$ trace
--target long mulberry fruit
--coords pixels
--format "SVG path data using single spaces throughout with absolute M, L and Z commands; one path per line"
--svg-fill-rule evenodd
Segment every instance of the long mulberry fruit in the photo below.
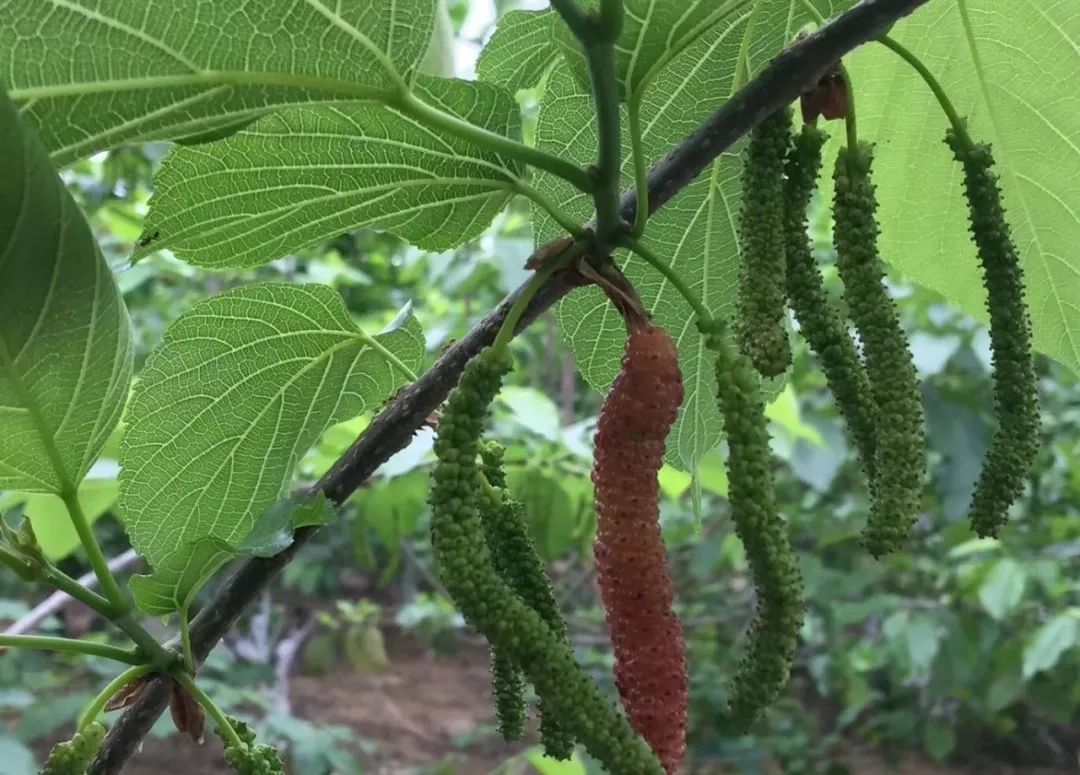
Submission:
M 727 464 L 731 513 L 737 535 L 743 543 L 757 595 L 757 612 L 750 630 L 747 651 L 738 668 L 729 705 L 732 721 L 743 732 L 756 722 L 787 684 L 804 616 L 804 601 L 801 575 L 775 497 L 772 456 L 759 379 L 749 361 L 736 350 L 722 326 L 704 331 L 707 346 L 716 353 L 718 401 L 723 417 L 729 452 Z
M 737 336 L 740 347 L 763 376 L 771 377 L 784 373 L 791 360 L 790 344 L 785 323 L 785 281 L 786 265 L 784 249 L 784 163 L 790 141 L 791 127 L 791 110 L 784 108 L 770 115 L 751 132 L 744 160 L 742 199 L 739 227 L 740 270 L 737 297 Z
M 497 573 L 523 601 L 540 614 L 551 630 L 565 643 L 569 643 L 564 622 L 544 567 L 527 528 L 524 505 L 511 498 L 505 490 L 507 482 L 503 464 L 504 450 L 500 445 L 488 442 L 481 447 L 484 477 L 494 489 L 481 508 L 480 513 L 493 564 Z M 524 720 L 524 687 L 520 672 L 510 656 L 502 653 L 493 647 L 492 676 L 500 731 L 506 739 L 517 739 L 523 730 Z M 572 756 L 575 741 L 571 732 L 563 725 L 541 696 L 539 705 L 541 740 L 547 756 L 564 761 Z
M 480 499 L 486 497 L 477 460 L 480 439 L 489 406 L 509 368 L 509 360 L 488 350 L 469 362 L 456 389 L 451 393 L 440 420 L 435 445 L 437 462 L 432 472 L 431 503 L 431 533 L 438 574 L 466 620 L 484 634 L 490 643 L 513 658 L 555 716 L 576 734 L 587 750 L 611 772 L 629 775 L 659 775 L 663 770 L 646 743 L 636 735 L 630 725 L 576 663 L 569 645 L 545 623 L 541 615 L 517 595 L 495 570 L 479 513 Z
M 883 268 L 878 256 L 875 188 L 871 180 L 872 147 L 861 142 L 856 149 L 842 147 L 835 166 L 834 229 L 837 264 L 850 314 L 860 336 L 875 409 L 876 434 L 874 495 L 863 539 L 870 554 L 877 558 L 899 547 L 907 537 L 919 510 L 926 463 L 923 407 L 912 356 L 894 305 L 884 286 Z
M 614 650 L 616 686 L 632 725 L 650 744 L 668 773 L 674 773 L 684 754 L 688 697 L 685 645 L 681 624 L 673 611 L 673 589 L 658 520 L 658 472 L 662 463 L 665 441 L 682 402 L 683 390 L 674 343 L 662 329 L 646 325 L 631 326 L 621 369 L 609 391 L 598 420 L 593 471 L 597 514 L 596 561 L 599 587 Z
M 974 530 L 980 537 L 996 536 L 1010 507 L 1023 491 L 1024 481 L 1039 449 L 1039 415 L 1035 368 L 1032 354 L 1030 320 L 1024 296 L 1023 272 L 1002 204 L 991 148 L 985 144 L 973 144 L 950 129 L 945 140 L 964 169 L 966 195 L 969 204 L 970 230 L 977 248 L 986 286 L 994 376 L 994 401 L 998 425 L 975 489 L 969 516 Z
M 858 451 L 872 490 L 875 476 L 876 435 L 874 425 L 874 411 L 869 381 L 858 351 L 845 321 L 826 293 L 821 273 L 811 252 L 807 230 L 807 211 L 821 167 L 822 151 L 827 135 L 816 127 L 806 125 L 796 137 L 786 163 L 785 218 L 788 299 L 803 336 L 819 360 L 840 414 Z
M 83 775 L 98 752 L 104 739 L 106 728 L 100 722 L 92 722 L 77 732 L 70 740 L 56 744 L 52 749 L 40 772 L 43 775 Z

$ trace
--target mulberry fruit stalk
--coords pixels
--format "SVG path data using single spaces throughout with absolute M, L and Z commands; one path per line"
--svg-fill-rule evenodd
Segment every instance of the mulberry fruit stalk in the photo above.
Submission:
M 790 142 L 791 110 L 785 107 L 769 116 L 752 130 L 745 155 L 742 176 L 742 201 L 739 225 L 740 268 L 737 295 L 737 336 L 740 347 L 763 376 L 772 377 L 784 372 L 792 359 L 785 319 L 785 282 L 786 266 L 784 236 L 784 164 Z
M 874 405 L 876 436 L 873 497 L 864 537 L 865 548 L 877 558 L 902 546 L 917 518 L 926 466 L 924 415 L 915 368 L 906 336 L 900 325 L 896 308 L 884 285 L 884 274 L 877 247 L 876 194 L 871 178 L 873 154 L 871 146 L 860 142 L 856 148 L 844 147 L 839 152 L 834 174 L 834 237 L 838 267 L 849 312 L 860 337 Z
M 1022 493 L 1026 478 L 1039 448 L 1039 416 L 1036 375 L 1032 352 L 1030 318 L 1025 300 L 1023 272 L 1002 204 L 991 148 L 985 144 L 973 144 L 950 129 L 945 140 L 964 169 L 965 191 L 969 206 L 970 229 L 981 263 L 987 295 L 994 376 L 994 402 L 998 425 L 974 491 L 969 515 L 974 531 L 982 537 L 996 536 L 1006 520 L 1008 509 Z
M 659 775 L 663 769 L 645 742 L 637 736 L 628 722 L 576 663 L 570 647 L 531 605 L 525 602 L 496 571 L 479 512 L 482 499 L 489 497 L 482 484 L 477 458 L 489 406 L 510 367 L 509 359 L 488 349 L 470 361 L 442 413 L 435 443 L 436 460 L 429 497 L 431 508 L 431 534 L 437 572 L 467 622 L 479 630 L 496 649 L 511 656 L 535 688 L 545 707 L 568 729 L 572 729 L 585 748 L 611 772 L 623 775 Z
M 658 519 L 658 472 L 662 464 L 665 442 L 684 396 L 675 345 L 663 329 L 647 325 L 631 326 L 620 371 L 610 389 L 600 413 L 595 440 L 595 457 L 592 476 L 597 514 L 596 561 L 598 581 L 615 658 L 615 682 L 625 710 L 634 728 L 648 741 L 669 774 L 675 772 L 685 752 L 688 693 L 685 645 L 681 624 L 672 608 L 674 594 Z

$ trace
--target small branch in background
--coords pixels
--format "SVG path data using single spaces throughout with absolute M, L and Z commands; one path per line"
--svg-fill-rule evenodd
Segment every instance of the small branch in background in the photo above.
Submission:
M 14 622 L 5 630 L 3 634 L 16 635 L 33 631 L 44 621 L 58 612 L 73 599 L 63 591 L 56 591 L 50 595 L 26 614 Z M 115 574 L 136 565 L 140 559 L 134 548 L 129 550 L 108 561 L 108 566 L 111 572 Z M 84 587 L 93 588 L 97 583 L 96 575 L 91 571 L 79 578 L 77 582 Z
M 251 616 L 247 634 L 228 639 L 228 645 L 235 654 L 242 659 L 257 664 L 268 665 L 272 662 L 273 646 L 271 637 L 272 605 L 272 596 L 270 590 L 266 588 L 261 595 L 259 601 L 259 610 Z
M 647 179 L 649 213 L 659 210 L 729 148 L 768 115 L 795 100 L 848 52 L 886 32 L 894 22 L 923 5 L 928 0 L 865 0 L 778 54 L 764 69 L 649 172 Z M 402 389 L 312 490 L 324 493 L 333 503 L 342 503 L 391 456 L 405 447 L 456 384 L 467 362 L 494 339 L 504 319 L 524 288 L 519 288 L 443 354 L 434 366 L 413 383 Z M 274 557 L 250 559 L 239 568 L 193 622 L 192 633 L 196 657 L 203 660 L 229 630 L 252 600 L 262 592 L 315 532 L 314 528 L 299 529 L 291 546 Z M 110 775 L 118 773 L 140 744 L 168 703 L 169 687 L 166 681 L 154 680 L 137 703 L 113 726 L 89 771 L 90 775 Z M 575 287 L 563 273 L 557 273 L 539 290 L 515 329 L 519 332 Z M 622 219 L 634 224 L 639 204 L 634 189 L 621 196 Z
M 306 639 L 315 629 L 317 621 L 313 616 L 304 616 L 302 624 L 284 637 L 277 645 L 275 649 L 275 683 L 271 693 L 271 707 L 274 712 L 288 716 L 291 715 L 290 686 L 289 681 L 293 667 Z
M 400 545 L 402 554 L 410 565 L 417 573 L 422 578 L 441 596 L 448 600 L 452 599 L 449 593 L 441 582 L 421 560 L 416 554 L 415 551 L 407 541 L 402 541 Z

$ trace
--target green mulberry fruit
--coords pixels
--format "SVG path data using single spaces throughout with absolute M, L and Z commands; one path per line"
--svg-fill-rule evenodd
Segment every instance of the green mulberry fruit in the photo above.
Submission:
M 973 144 L 950 129 L 945 140 L 964 169 L 966 195 L 969 205 L 970 227 L 982 267 L 987 296 L 994 375 L 994 400 L 998 426 L 976 485 L 969 516 L 974 531 L 982 537 L 995 536 L 1006 520 L 1008 509 L 1022 493 L 1026 477 L 1039 449 L 1039 415 L 1036 376 L 1032 352 L 1030 319 L 1024 296 L 1023 272 L 1002 204 L 991 148 L 984 144 Z
M 899 547 L 908 536 L 919 509 L 926 464 L 923 406 L 912 356 L 894 304 L 885 287 L 883 268 L 878 256 L 875 188 L 871 180 L 872 147 L 861 142 L 856 149 L 842 147 L 835 166 L 834 229 L 837 264 L 850 314 L 860 337 L 875 410 L 876 445 L 872 504 L 863 540 L 872 556 L 879 557 Z
M 482 472 L 477 461 L 488 408 L 511 364 L 506 356 L 493 356 L 489 349 L 468 363 L 457 388 L 450 395 L 440 420 L 435 446 L 437 462 L 432 472 L 431 503 L 431 534 L 438 574 L 468 623 L 477 628 L 497 650 L 510 655 L 535 688 L 547 711 L 568 729 L 572 729 L 589 752 L 612 772 L 628 775 L 659 775 L 664 771 L 645 742 L 636 735 L 626 720 L 575 662 L 571 648 L 534 607 L 524 601 L 496 571 L 480 517 L 481 499 L 489 497 L 481 482 Z
M 722 327 L 705 331 L 707 347 L 716 352 L 717 393 L 729 449 L 728 463 L 729 499 L 735 530 L 744 545 L 757 596 L 757 613 L 750 629 L 747 653 L 738 666 L 730 707 L 732 721 L 743 732 L 758 720 L 787 684 L 805 611 L 801 574 L 787 534 L 786 524 L 779 514 L 774 488 L 772 456 L 759 379 L 749 361 L 738 352 Z
M 68 741 L 59 743 L 53 747 L 39 775 L 83 775 L 98 752 L 105 737 L 106 729 L 100 722 L 94 722 L 82 728 Z
M 496 572 L 524 602 L 538 612 L 554 633 L 568 643 L 565 625 L 546 572 L 526 525 L 524 506 L 506 493 L 506 477 L 503 467 L 504 450 L 500 445 L 489 442 L 481 446 L 484 478 L 494 488 L 481 506 L 480 513 L 488 546 Z M 517 739 L 523 730 L 524 718 L 523 682 L 511 659 L 493 651 L 492 676 L 500 731 L 506 739 Z M 558 722 L 558 718 L 547 710 L 545 701 L 540 698 L 540 724 L 541 740 L 548 757 L 564 760 L 573 756 L 574 736 Z
M 876 433 L 870 384 L 857 348 L 840 313 L 827 296 L 820 271 L 811 252 L 807 230 L 807 212 L 821 166 L 822 149 L 828 135 L 815 127 L 806 125 L 795 139 L 786 163 L 785 218 L 788 299 L 803 336 L 819 360 L 840 414 L 859 453 L 871 490 L 875 476 Z
M 232 727 L 241 741 L 241 746 L 233 745 L 217 728 L 216 733 L 221 738 L 225 748 L 224 759 L 231 769 L 240 775 L 284 775 L 284 765 L 276 749 L 269 745 L 256 743 L 256 734 L 247 724 L 232 717 L 227 717 Z
M 739 227 L 740 270 L 737 297 L 737 337 L 740 347 L 763 376 L 772 377 L 783 373 L 792 359 L 785 319 L 785 281 L 786 267 L 784 237 L 784 163 L 790 142 L 791 126 L 791 110 L 785 108 L 770 115 L 751 132 L 745 156 L 742 177 L 742 200 Z

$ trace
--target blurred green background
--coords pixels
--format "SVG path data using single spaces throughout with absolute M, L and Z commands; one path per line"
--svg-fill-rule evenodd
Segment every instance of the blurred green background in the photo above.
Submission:
M 695 475 L 667 468 L 661 473 L 663 524 L 690 649 L 692 696 L 689 772 L 814 773 L 1074 772 L 1080 740 L 1080 383 L 1056 363 L 1040 360 L 1044 446 L 1021 503 L 999 541 L 974 539 L 965 522 L 965 507 L 993 427 L 988 332 L 934 295 L 893 276 L 893 287 L 919 370 L 929 427 L 930 473 L 920 520 L 908 551 L 883 562 L 870 561 L 857 542 L 867 505 L 863 484 L 821 376 L 800 340 L 787 384 L 770 407 L 781 502 L 806 579 L 809 612 L 790 690 L 751 736 L 737 739 L 719 721 L 754 602 L 744 558 L 728 517 L 723 447 L 708 455 Z M 216 700 L 286 748 L 293 770 L 304 774 L 380 772 L 456 773 L 531 772 L 575 775 L 596 770 L 585 758 L 564 765 L 546 761 L 527 743 L 508 747 L 493 732 L 483 644 L 464 626 L 433 576 L 426 536 L 431 434 L 425 430 L 345 506 L 336 524 L 320 533 L 214 655 L 203 672 Z M 361 231 L 247 273 L 200 272 L 161 254 L 128 268 L 126 258 L 139 235 L 152 173 L 166 147 L 154 145 L 105 153 L 64 173 L 89 215 L 133 316 L 140 364 L 172 320 L 205 296 L 261 278 L 326 283 L 340 291 L 360 326 L 377 330 L 410 300 L 427 334 L 429 363 L 525 277 L 522 265 L 532 248 L 527 209 L 521 204 L 502 214 L 484 237 L 449 254 L 422 253 L 387 236 Z M 601 397 L 582 382 L 550 313 L 516 343 L 517 370 L 497 401 L 492 434 L 507 446 L 512 488 L 525 503 L 537 543 L 548 562 L 581 660 L 611 690 L 609 653 L 592 572 L 591 434 Z M 0 775 L 27 775 L 51 742 L 63 737 L 82 704 L 114 671 L 108 663 L 21 652 L 0 659 Z M 24 499 L 0 492 L 0 506 L 29 513 L 47 550 L 73 576 L 89 569 L 61 510 L 47 498 Z M 223 772 L 214 739 L 198 752 L 172 732 L 166 717 L 128 772 L 173 770 L 180 755 L 193 772 Z M 115 516 L 115 442 L 84 484 L 84 499 L 111 557 L 128 548 Z M 472 58 L 498 16 L 518 3 L 449 2 L 459 74 L 469 76 Z M 316 479 L 366 425 L 366 417 L 332 428 L 299 467 L 302 480 Z M 0 576 L 0 627 L 27 613 L 45 593 Z M 106 639 L 110 633 L 71 606 L 45 622 L 40 630 Z M 827 214 L 818 203 L 812 229 L 819 256 L 833 282 Z

